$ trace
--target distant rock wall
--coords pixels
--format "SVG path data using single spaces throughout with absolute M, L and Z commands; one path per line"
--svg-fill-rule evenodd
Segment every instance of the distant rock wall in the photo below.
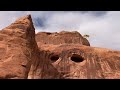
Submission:
M 73 44 L 71 43 L 75 44 L 78 44 L 83 45 L 90 46 L 90 45 L 89 41 L 85 38 L 84 39 L 80 33 L 76 31 L 74 32 L 69 32 L 63 31 L 58 33 L 57 32 L 53 33 L 47 32 L 40 32 L 36 34 L 36 41 L 42 44 L 55 44 L 53 45 L 66 44 L 64 43 L 69 44 Z

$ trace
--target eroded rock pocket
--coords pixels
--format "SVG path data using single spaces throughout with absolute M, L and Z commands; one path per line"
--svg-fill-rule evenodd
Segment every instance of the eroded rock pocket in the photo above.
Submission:
M 85 59 L 81 56 L 77 54 L 73 54 L 71 57 L 71 60 L 78 63 L 81 62 L 85 61 L 83 60 Z
M 50 59 L 52 62 L 56 62 L 59 58 L 59 55 L 54 55 L 53 56 L 52 55 Z

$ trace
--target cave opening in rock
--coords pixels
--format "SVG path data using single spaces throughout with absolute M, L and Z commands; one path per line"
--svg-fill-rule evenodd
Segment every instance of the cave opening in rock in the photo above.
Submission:
M 85 59 L 81 56 L 76 54 L 73 54 L 71 58 L 72 61 L 77 62 L 81 62 Z
M 57 55 L 52 55 L 54 56 L 50 56 L 52 57 L 50 58 L 52 62 L 54 62 L 58 60 L 59 58 L 59 56 Z

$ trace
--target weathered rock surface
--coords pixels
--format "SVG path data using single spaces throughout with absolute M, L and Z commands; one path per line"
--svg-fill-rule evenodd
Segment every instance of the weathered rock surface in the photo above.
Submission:
M 89 41 L 85 38 L 83 38 L 81 34 L 76 31 L 72 32 L 69 32 L 64 31 L 57 33 L 58 32 L 53 33 L 47 32 L 40 32 L 36 34 L 36 41 L 42 44 L 52 44 L 56 45 L 68 43 L 66 44 L 73 44 L 71 43 L 76 44 L 84 45 L 89 46 L 90 46 L 90 45 Z
M 108 49 L 101 48 L 91 47 L 89 41 L 81 36 L 78 32 L 62 32 L 58 33 L 40 32 L 35 35 L 35 29 L 30 15 L 28 15 L 17 20 L 9 26 L 0 31 L 0 79 L 112 79 L 116 79 L 120 78 L 120 51 L 115 51 Z
M 38 32 L 36 36 L 36 40 L 39 48 L 45 51 L 49 52 L 49 58 L 48 56 L 49 62 L 50 60 L 52 64 L 58 71 L 64 79 L 103 79 L 113 79 L 120 78 L 120 51 L 115 51 L 107 49 L 101 48 L 90 47 L 90 45 L 87 39 L 83 38 L 78 32 L 62 32 L 58 33 L 42 32 Z
M 57 78 L 56 74 L 57 75 L 59 74 L 55 68 L 51 65 L 47 59 L 45 61 L 45 57 L 44 60 L 43 58 L 47 54 L 45 53 L 40 54 L 40 52 L 38 48 L 37 44 L 35 40 L 35 30 L 33 25 L 32 20 L 30 15 L 24 17 L 23 17 L 22 17 L 17 20 L 9 26 L 0 31 L 0 78 L 3 79 L 20 79 L 35 78 L 33 79 L 40 78 Z M 46 66 L 47 64 L 47 68 Z
M 115 51 L 107 49 L 102 48 L 98 48 L 86 46 L 81 45 L 77 44 L 72 44 L 54 45 L 42 45 L 42 46 L 38 44 L 39 48 L 41 48 L 46 51 L 50 51 L 50 55 L 48 59 L 50 59 L 49 60 L 62 76 L 65 79 L 116 79 L 120 78 L 120 51 Z
M 15 23 L 13 23 L 9 26 L 0 31 L 0 39 L 1 37 L 0 46 L 1 47 L 0 52 L 3 54 L 0 54 L 1 55 L 0 64 L 0 78 L 27 78 L 28 74 L 31 64 L 31 56 L 30 56 L 32 52 L 32 48 L 35 46 L 33 46 L 35 41 L 34 38 L 34 28 L 32 23 L 31 18 L 30 16 L 26 16 L 26 17 L 21 18 L 15 21 Z

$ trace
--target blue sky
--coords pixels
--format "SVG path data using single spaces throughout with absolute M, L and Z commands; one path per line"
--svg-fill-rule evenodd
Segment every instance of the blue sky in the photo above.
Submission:
M 89 40 L 91 44 L 91 46 L 96 47 L 108 48 L 111 49 L 116 50 L 120 50 L 120 11 L 0 11 L 0 29 L 1 29 L 9 25 L 16 20 L 16 18 L 30 14 L 32 15 L 32 16 L 36 31 L 36 33 L 40 31 L 54 32 L 58 32 L 63 30 L 70 31 L 77 31 L 81 33 L 82 35 L 87 34 L 91 35 L 90 36 Z

